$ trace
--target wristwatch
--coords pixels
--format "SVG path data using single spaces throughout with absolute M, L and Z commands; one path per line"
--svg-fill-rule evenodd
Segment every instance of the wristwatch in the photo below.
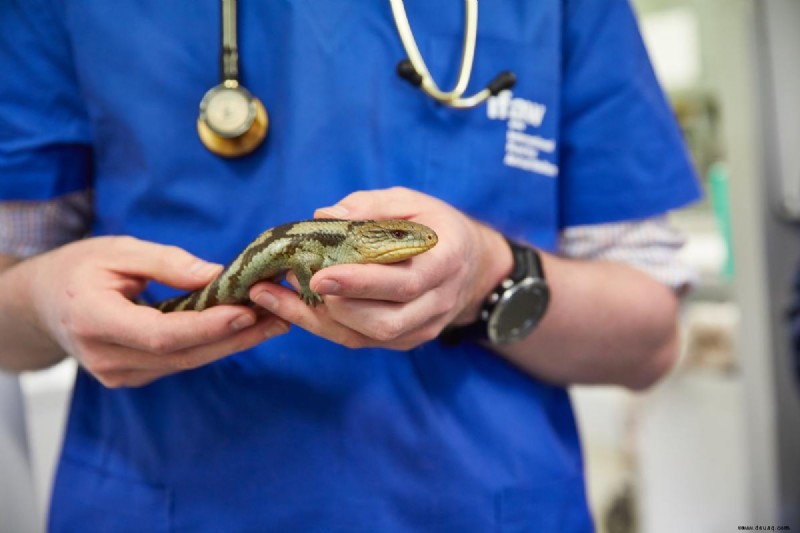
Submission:
M 484 301 L 477 320 L 469 325 L 447 327 L 439 337 L 445 344 L 456 344 L 463 340 L 483 340 L 495 345 L 509 344 L 523 339 L 533 331 L 544 315 L 549 304 L 550 294 L 539 254 L 536 249 L 507 240 L 512 252 L 514 265 L 511 275 L 499 284 Z

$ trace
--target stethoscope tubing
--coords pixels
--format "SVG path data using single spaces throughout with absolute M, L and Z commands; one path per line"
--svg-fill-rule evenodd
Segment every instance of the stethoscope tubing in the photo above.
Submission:
M 449 91 L 443 91 L 435 82 L 427 67 L 418 47 L 402 0 L 390 0 L 394 21 L 407 58 L 398 65 L 398 74 L 421 90 L 436 101 L 451 108 L 464 109 L 476 107 L 495 94 L 514 85 L 516 79 L 512 72 L 502 72 L 483 89 L 468 97 L 463 96 L 467 88 L 472 73 L 477 37 L 478 9 L 478 0 L 465 0 L 465 27 L 458 78 L 454 88 Z
M 200 104 L 200 112 L 197 122 L 198 133 L 203 144 L 214 153 L 226 157 L 238 157 L 252 152 L 265 138 L 269 123 L 266 108 L 239 83 L 236 0 L 221 0 L 221 83 L 207 92 Z M 465 109 L 477 107 L 491 96 L 514 85 L 516 79 L 512 72 L 502 72 L 483 89 L 470 96 L 463 96 L 468 87 L 473 67 L 477 36 L 478 12 L 478 0 L 465 0 L 465 24 L 458 78 L 452 90 L 446 92 L 440 88 L 431 75 L 419 50 L 402 0 L 390 0 L 391 9 L 400 40 L 408 58 L 398 64 L 398 74 L 439 103 L 452 108 Z M 248 116 L 239 129 L 225 132 L 226 125 L 220 130 L 220 116 L 216 111 L 212 114 L 211 109 L 222 109 L 218 106 L 231 105 L 230 94 L 235 94 L 248 105 Z
M 409 61 L 415 70 L 421 78 L 420 87 L 424 92 L 440 103 L 450 104 L 459 99 L 465 92 L 470 79 L 473 64 L 477 31 L 477 0 L 465 0 L 465 11 L 466 17 L 461 59 L 458 78 L 455 87 L 450 91 L 446 92 L 440 89 L 433 79 L 419 50 L 405 10 L 403 0 L 390 0 L 391 7 L 396 27 Z

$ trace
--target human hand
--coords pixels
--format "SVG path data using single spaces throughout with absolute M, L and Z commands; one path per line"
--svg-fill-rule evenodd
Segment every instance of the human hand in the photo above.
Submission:
M 250 297 L 254 302 L 283 319 L 322 337 L 349 347 L 380 346 L 393 349 L 407 350 L 436 338 L 446 325 L 469 323 L 475 319 L 483 299 L 499 281 L 511 271 L 511 252 L 500 234 L 473 220 L 451 206 L 428 195 L 400 187 L 383 190 L 352 193 L 334 207 L 320 209 L 314 214 L 318 218 L 378 219 L 402 218 L 425 224 L 435 230 L 439 237 L 437 247 L 406 262 L 390 265 L 336 265 L 319 271 L 311 280 L 311 288 L 325 297 L 325 305 L 313 309 L 305 305 L 292 290 L 272 284 L 259 283 L 250 288 Z
M 218 306 L 201 312 L 191 311 L 164 314 L 153 308 L 137 304 L 132 301 L 151 279 L 185 290 L 192 290 L 204 286 L 220 272 L 221 266 L 207 263 L 176 247 L 159 245 L 128 237 L 101 237 L 75 242 L 20 264 L 28 269 L 32 315 L 35 326 L 70 355 L 107 387 L 140 386 L 167 375 L 207 364 L 230 354 L 241 351 L 288 330 L 288 324 L 270 315 L 258 317 L 254 310 L 240 306 Z

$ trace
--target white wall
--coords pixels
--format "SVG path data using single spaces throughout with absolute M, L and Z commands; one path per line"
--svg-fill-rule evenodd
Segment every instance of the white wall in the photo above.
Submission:
M 33 484 L 28 453 L 26 427 L 23 412 L 23 405 L 20 388 L 16 376 L 0 373 L 0 533 L 27 533 L 37 531 L 39 521 L 35 505 Z

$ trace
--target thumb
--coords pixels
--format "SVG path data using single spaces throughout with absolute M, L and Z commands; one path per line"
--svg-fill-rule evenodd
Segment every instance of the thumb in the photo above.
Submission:
M 212 281 L 223 269 L 222 265 L 207 262 L 178 247 L 158 244 L 130 237 L 114 238 L 114 250 L 111 255 L 112 259 L 109 267 L 118 273 L 154 280 L 170 286 L 186 290 L 196 289 Z
M 320 208 L 315 211 L 315 218 L 372 219 L 411 218 L 419 214 L 421 205 L 427 201 L 432 201 L 433 198 L 413 190 L 402 187 L 391 187 L 393 188 L 365 191 L 359 191 L 352 193 L 341 200 L 334 206 Z

